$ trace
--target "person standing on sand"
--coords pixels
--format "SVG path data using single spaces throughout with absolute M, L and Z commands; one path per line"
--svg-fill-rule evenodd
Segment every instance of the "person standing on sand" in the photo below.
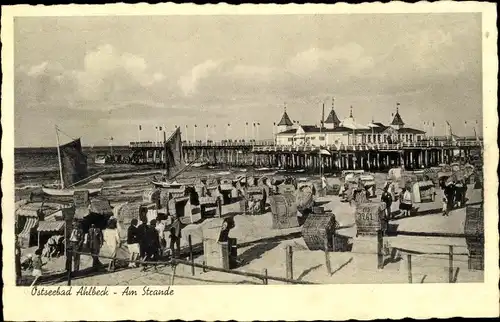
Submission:
M 410 191 L 407 188 L 403 188 L 401 193 L 400 208 L 401 212 L 402 210 L 403 217 L 408 217 L 410 216 L 410 212 L 412 208 L 412 204 L 411 195 Z
M 443 190 L 445 198 L 444 198 L 446 202 L 446 207 L 444 212 L 443 210 L 443 216 L 449 216 L 450 211 L 453 209 L 454 205 L 454 198 L 455 188 L 453 183 L 451 182 L 447 182 Z
M 147 238 L 148 238 L 147 234 L 148 228 L 147 222 L 145 218 L 141 219 L 141 223 L 137 228 L 137 235 L 139 246 L 140 256 L 141 260 L 144 260 L 146 256 L 147 242 Z
M 144 260 L 150 262 L 157 261 L 158 257 L 159 245 L 160 245 L 158 232 L 156 229 L 156 221 L 154 218 L 150 223 L 150 224 L 146 226 L 145 249 L 145 255 Z M 145 271 L 148 265 L 146 264 L 141 271 Z M 154 265 L 155 270 L 157 265 Z
M 104 240 L 110 251 L 110 255 L 112 258 L 108 266 L 108 271 L 113 272 L 115 268 L 116 257 L 118 249 L 121 245 L 121 241 L 117 227 L 117 223 L 116 220 L 110 220 L 108 224 L 108 228 L 104 230 Z
M 170 232 L 170 248 L 171 254 L 173 258 L 178 258 L 179 255 L 180 257 L 180 242 L 181 236 L 182 224 L 177 216 L 173 216 L 172 221 L 172 222 L 168 227 L 168 228 Z
M 81 224 L 76 220 L 74 221 L 73 222 L 73 227 L 72 231 L 70 235 L 69 244 L 71 252 L 72 250 L 73 260 L 73 264 L 74 270 L 75 272 L 79 271 L 80 263 L 80 253 L 76 252 L 81 252 L 84 240 L 83 238 L 84 236 L 83 231 L 81 228 Z
M 31 285 L 32 287 L 36 282 L 42 275 L 42 267 L 47 263 L 43 263 L 42 258 L 42 249 L 38 249 L 35 251 L 35 255 L 32 260 L 33 261 L 32 276 L 36 278 L 34 280 Z
M 21 282 L 22 276 L 21 257 L 21 249 L 18 236 L 16 233 L 15 238 L 15 260 L 16 280 L 16 285 L 19 285 Z
M 136 261 L 140 255 L 141 254 L 139 246 L 139 240 L 138 221 L 136 218 L 132 219 L 132 220 L 127 232 L 127 247 L 129 251 L 130 255 L 129 259 L 130 261 L 129 265 L 128 265 L 130 268 L 137 267 L 136 263 L 133 263 L 133 261 Z
M 88 244 L 90 252 L 91 252 L 93 261 L 92 265 L 93 269 L 98 269 L 99 265 L 100 267 L 99 254 L 100 250 L 103 244 L 103 234 L 100 228 L 95 227 L 95 224 L 91 224 L 91 226 L 88 233 L 89 239 L 89 244 Z
M 392 216 L 391 210 L 392 202 L 392 197 L 388 190 L 388 186 L 385 186 L 383 192 L 381 196 L 381 201 L 385 203 L 386 207 L 386 216 L 387 220 L 390 220 Z

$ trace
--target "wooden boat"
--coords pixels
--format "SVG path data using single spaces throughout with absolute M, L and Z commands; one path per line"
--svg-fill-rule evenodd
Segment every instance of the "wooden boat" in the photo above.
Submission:
M 89 176 L 88 174 L 87 161 L 87 157 L 83 152 L 80 138 L 74 139 L 68 143 L 61 145 L 59 143 L 59 130 L 56 125 L 56 134 L 60 179 L 60 188 L 51 188 L 46 186 L 42 186 L 42 191 L 46 194 L 52 196 L 73 196 L 76 190 L 85 190 L 89 191 L 89 195 L 99 194 L 103 187 L 85 187 L 84 184 L 87 184 L 94 177 L 102 173 L 102 172 Z
M 80 189 L 76 188 L 72 189 L 56 189 L 42 186 L 42 190 L 45 194 L 53 196 L 59 196 L 70 197 L 74 195 L 75 191 L 83 190 L 87 190 L 89 192 L 89 196 L 97 195 L 98 194 L 102 191 L 102 188 L 86 188 Z
M 94 163 L 97 164 L 105 164 L 106 162 L 106 156 L 97 156 L 95 159 Z
M 155 181 L 151 181 L 151 182 L 155 187 L 162 188 L 173 188 L 177 189 L 183 186 L 183 184 L 176 182 L 169 182 Z

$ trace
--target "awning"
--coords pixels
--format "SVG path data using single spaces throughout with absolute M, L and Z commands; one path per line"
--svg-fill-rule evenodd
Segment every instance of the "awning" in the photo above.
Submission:
M 30 234 L 32 229 L 35 227 L 38 222 L 38 220 L 39 219 L 30 217 L 31 218 L 28 218 L 26 222 L 22 232 L 18 235 L 28 235 Z
M 39 232 L 58 232 L 64 229 L 65 223 L 64 221 L 40 221 L 37 230 Z
M 89 207 L 89 211 L 92 213 L 106 215 L 112 215 L 113 211 L 109 201 L 108 200 L 104 200 L 94 199 L 93 201 L 92 199 Z
M 58 211 L 63 207 L 62 205 L 53 203 L 46 203 L 39 202 L 35 203 L 29 203 L 22 205 L 16 209 L 16 215 L 21 216 L 29 217 L 38 218 L 38 212 L 42 213 L 46 216 Z

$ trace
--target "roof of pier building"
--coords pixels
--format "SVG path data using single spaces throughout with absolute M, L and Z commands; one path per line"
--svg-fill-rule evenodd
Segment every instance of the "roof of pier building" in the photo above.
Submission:
M 341 122 L 337 116 L 333 108 L 332 108 L 327 118 L 324 122 L 326 124 L 334 124 L 338 126 Z
M 351 105 L 349 117 L 341 121 L 338 118 L 334 110 L 332 104 L 332 109 L 325 123 L 333 123 L 336 125 L 333 129 L 325 127 L 321 128 L 316 125 L 299 125 L 299 127 L 276 133 L 282 135 L 295 135 L 300 128 L 305 133 L 322 133 L 371 134 L 393 133 L 404 134 L 425 134 L 425 131 L 403 126 L 405 125 L 399 112 L 399 104 L 398 102 L 396 113 L 390 125 L 385 125 L 382 123 L 373 121 L 367 125 L 363 125 L 356 122 L 353 116 L 353 109 Z M 279 125 L 294 126 L 287 114 L 285 109 L 284 113 Z
M 378 125 L 371 127 L 356 128 L 352 128 L 344 126 L 339 126 L 333 129 L 323 128 L 313 125 L 300 125 L 300 126 L 304 132 L 309 134 L 314 133 L 343 133 L 350 134 L 354 132 L 356 134 L 380 134 L 391 131 L 395 133 L 406 134 L 423 134 L 426 132 L 417 129 L 406 127 L 395 129 L 389 126 L 386 126 L 380 123 L 372 123 Z M 297 133 L 298 129 L 296 128 L 284 131 L 277 133 L 280 135 L 292 135 Z
M 396 126 L 404 126 L 405 124 L 402 119 L 402 118 L 399 113 L 399 102 L 397 105 L 396 114 L 395 114 L 393 119 L 391 123 L 391 125 Z
M 286 111 L 286 108 L 285 110 L 280 121 L 277 125 L 280 126 L 293 126 L 293 124 Z
M 319 126 L 313 125 L 300 125 L 300 128 L 306 133 L 338 133 L 347 132 L 351 133 L 353 130 L 346 127 L 340 126 L 332 129 L 324 128 L 320 128 Z M 291 129 L 277 133 L 279 134 L 296 134 L 298 130 L 298 128 L 293 128 L 295 129 Z

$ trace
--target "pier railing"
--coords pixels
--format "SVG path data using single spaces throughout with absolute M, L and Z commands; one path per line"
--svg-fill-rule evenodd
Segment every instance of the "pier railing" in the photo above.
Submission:
M 407 143 L 389 144 L 379 143 L 373 144 L 367 143 L 363 144 L 335 145 L 334 144 L 321 146 L 311 145 L 278 145 L 258 146 L 254 146 L 253 151 L 256 152 L 267 152 L 278 151 L 289 152 L 314 151 L 320 148 L 323 148 L 332 151 L 338 150 L 339 151 L 353 151 L 376 150 L 385 150 L 389 151 L 394 150 L 410 149 L 455 148 L 476 147 L 480 147 L 482 143 L 475 141 L 460 141 L 456 142 L 434 141 L 428 141 L 424 142 L 417 142 Z
M 187 141 L 182 142 L 183 147 L 243 147 L 266 146 L 272 145 L 274 144 L 273 140 L 261 140 L 259 141 L 204 141 L 190 142 L 192 141 L 185 142 Z M 148 141 L 144 142 L 130 142 L 129 146 L 132 148 L 159 148 L 163 147 L 164 142 L 155 142 Z
M 401 143 L 362 143 L 343 145 L 345 144 L 330 144 L 321 146 L 312 144 L 292 145 L 278 145 L 274 140 L 261 140 L 259 141 L 211 141 L 183 142 L 183 147 L 217 148 L 224 147 L 251 147 L 254 152 L 279 151 L 313 151 L 320 148 L 324 148 L 330 150 L 335 150 L 344 151 L 349 150 L 353 151 L 374 150 L 390 150 L 413 149 L 438 148 L 445 148 L 480 147 L 483 142 L 475 140 L 450 141 L 440 140 L 432 140 L 415 142 Z M 163 142 L 157 142 L 148 141 L 144 142 L 130 142 L 130 148 L 163 148 Z

